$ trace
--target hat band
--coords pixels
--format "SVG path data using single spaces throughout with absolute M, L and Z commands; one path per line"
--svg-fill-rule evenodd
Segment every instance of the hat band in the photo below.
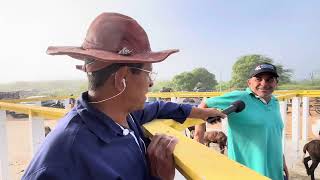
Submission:
M 85 65 L 76 65 L 76 69 L 86 72 L 94 72 L 104 68 L 113 63 L 111 63 L 99 61 L 92 61 L 92 62 L 84 64 Z

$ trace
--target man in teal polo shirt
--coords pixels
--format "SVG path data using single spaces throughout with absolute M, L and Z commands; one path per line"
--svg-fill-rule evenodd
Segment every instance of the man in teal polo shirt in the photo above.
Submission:
M 228 154 L 229 158 L 238 162 L 273 180 L 283 180 L 283 170 L 285 171 L 286 177 L 288 177 L 288 173 L 282 150 L 282 136 L 283 124 L 280 113 L 278 101 L 272 94 L 278 83 L 278 74 L 274 65 L 267 63 L 263 63 L 254 67 L 250 73 L 250 77 L 247 82 L 249 87 L 244 91 L 234 91 L 218 97 L 213 97 L 200 104 L 199 107 L 213 107 L 221 109 L 225 109 L 233 102 L 237 100 L 243 100 L 247 107 L 240 113 L 231 113 L 228 117 Z M 195 133 L 195 139 L 203 144 L 203 136 L 205 129 L 205 125 L 200 126 L 196 126 Z

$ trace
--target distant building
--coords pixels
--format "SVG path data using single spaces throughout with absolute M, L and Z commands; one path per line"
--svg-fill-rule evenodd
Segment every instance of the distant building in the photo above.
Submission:
M 19 99 L 20 97 L 20 91 L 14 91 L 10 92 L 0 92 L 0 99 Z
M 39 93 L 39 91 L 35 90 L 21 90 L 19 91 L 14 91 L 4 92 L 0 92 L 0 99 L 21 99 L 31 96 L 35 95 Z

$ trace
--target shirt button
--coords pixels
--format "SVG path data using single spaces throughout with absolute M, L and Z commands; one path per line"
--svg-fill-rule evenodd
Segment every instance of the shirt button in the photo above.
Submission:
M 129 134 L 129 130 L 127 129 L 123 129 L 123 135 L 125 136 Z

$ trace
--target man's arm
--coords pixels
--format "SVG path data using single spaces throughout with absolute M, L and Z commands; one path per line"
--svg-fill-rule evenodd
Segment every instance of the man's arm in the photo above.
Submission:
M 204 123 L 200 125 L 197 125 L 195 126 L 194 139 L 199 142 L 203 144 L 204 142 L 204 134 L 206 130 L 206 124 Z M 207 104 L 206 106 L 205 102 L 201 102 L 198 107 L 201 108 L 207 108 Z
M 144 110 L 132 113 L 136 118 L 141 120 L 140 122 L 141 124 L 145 123 L 154 119 L 174 119 L 180 122 L 184 122 L 187 117 L 194 118 L 199 118 L 205 120 L 209 117 L 213 117 L 218 116 L 225 117 L 225 115 L 219 111 L 215 109 L 211 108 L 199 108 L 186 104 L 178 104 L 170 102 L 164 102 L 160 101 L 158 102 L 150 103 L 145 106 Z M 151 175 L 162 179 L 166 179 L 170 180 L 174 178 L 175 172 L 175 165 L 173 157 L 173 151 L 175 146 L 177 142 L 177 139 L 173 137 L 165 135 L 155 135 L 152 139 L 147 151 L 148 156 L 150 164 Z
M 183 123 L 184 122 L 186 118 L 197 118 L 205 120 L 209 117 L 213 117 L 218 116 L 225 117 L 225 115 L 219 111 L 213 108 L 206 108 L 206 109 L 194 107 L 188 104 L 179 104 L 170 102 L 156 101 L 158 102 L 148 103 L 146 104 L 144 109 L 143 110 L 132 113 L 137 119 L 139 119 L 141 124 L 143 124 L 151 121 L 154 119 L 173 119 L 181 123 Z
M 208 108 L 214 107 L 219 109 L 223 109 L 227 108 L 230 104 L 236 100 L 240 100 L 242 95 L 237 91 L 232 91 L 234 92 L 227 93 L 221 96 L 214 97 L 206 99 L 206 101 L 201 102 L 201 104 L 197 107 L 201 108 L 210 109 Z M 202 143 L 204 143 L 204 134 L 206 130 L 205 125 L 206 124 L 201 124 L 203 125 L 197 125 L 195 126 L 194 139 L 199 142 Z M 223 114 L 223 116 L 220 116 L 221 118 L 222 119 L 226 117 L 227 116 Z
M 209 117 L 216 117 L 218 116 L 224 118 L 227 116 L 220 111 L 214 108 L 208 108 L 204 102 L 203 102 L 197 107 L 193 107 L 190 114 L 189 114 L 188 118 L 197 118 L 202 119 L 206 121 Z
M 73 179 L 73 178 L 70 173 L 69 174 L 68 168 L 60 167 L 44 167 L 37 170 L 31 171 L 33 172 L 28 171 L 27 173 L 23 175 L 22 180 L 46 180 L 50 179 L 61 180 Z

